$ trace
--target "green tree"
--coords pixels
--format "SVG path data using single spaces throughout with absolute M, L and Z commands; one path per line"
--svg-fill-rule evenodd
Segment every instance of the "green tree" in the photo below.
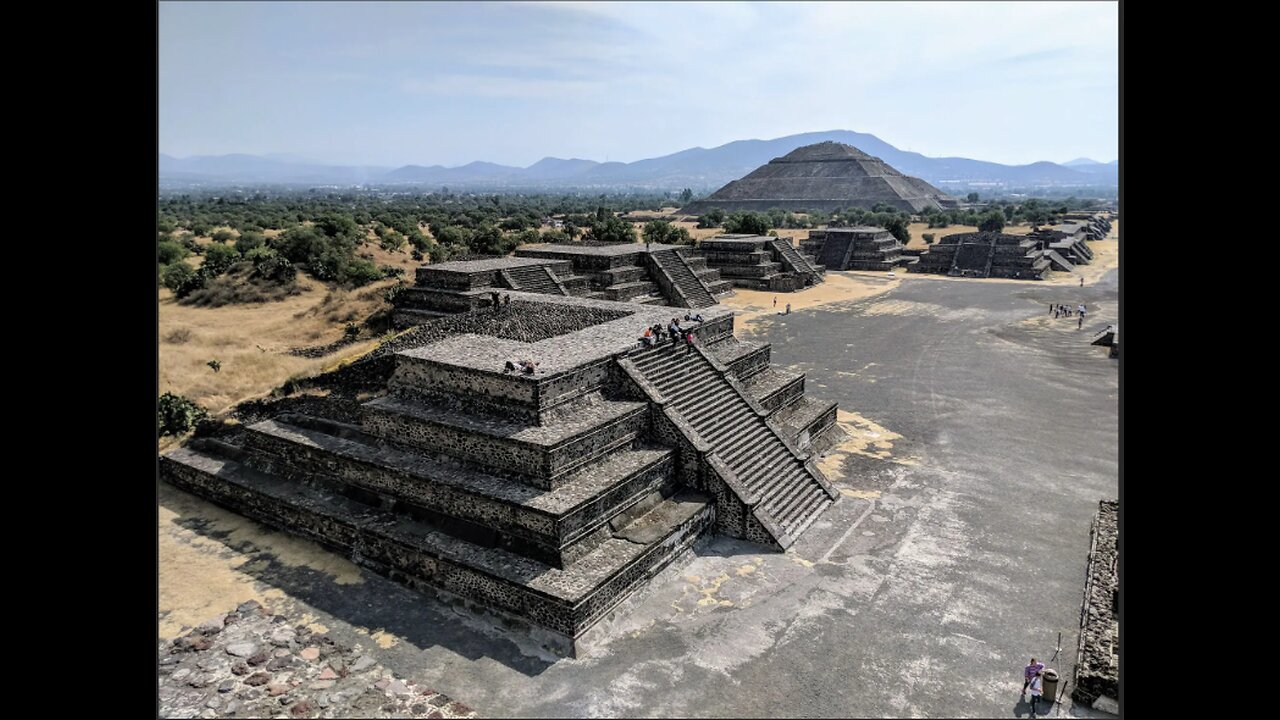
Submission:
M 731 215 L 724 223 L 725 233 L 734 234 L 766 235 L 771 227 L 768 216 L 760 213 L 750 212 L 738 212 Z
M 902 215 L 898 215 L 885 220 L 882 224 L 897 240 L 905 245 L 910 239 L 910 235 L 908 225 L 909 216 Z
M 189 256 L 189 252 L 185 247 L 178 243 L 167 240 L 157 243 L 157 253 L 158 263 L 167 265 L 178 262 Z
M 674 229 L 670 222 L 659 220 L 654 220 L 645 224 L 641 233 L 646 243 L 662 244 L 667 243 Z
M 247 255 L 251 251 L 256 248 L 264 247 L 266 244 L 266 239 L 262 232 L 254 230 L 243 230 L 240 235 L 235 244 L 236 249 L 243 255 Z
M 226 243 L 236 238 L 236 235 L 232 232 L 224 228 L 220 228 L 212 233 L 211 238 L 214 242 L 221 243 Z
M 925 233 L 921 235 L 923 240 L 926 245 L 932 245 L 935 241 L 937 235 L 930 233 Z
M 598 221 L 592 224 L 588 235 L 588 239 L 604 243 L 615 244 L 635 243 L 637 235 L 634 225 L 615 216 L 611 216 L 603 221 Z
M 166 266 L 163 275 L 163 285 L 176 294 L 196 273 L 195 269 L 183 262 L 176 262 Z
M 693 196 L 693 191 L 689 188 L 685 188 L 680 194 L 680 199 L 683 203 L 687 203 L 691 200 Z
M 212 278 L 223 273 L 241 257 L 239 251 L 233 246 L 221 244 L 207 246 L 205 254 L 205 260 L 200 270 Z
M 979 200 L 979 193 L 975 192 L 971 192 L 967 195 L 966 199 L 968 203 L 977 203 Z
M 158 437 L 169 435 L 177 436 L 185 433 L 201 420 L 205 419 L 209 415 L 205 410 L 189 399 L 172 393 L 166 393 L 159 398 L 158 405 Z
M 978 227 L 981 232 L 999 232 L 1003 230 L 1005 223 L 1005 218 L 1004 213 L 997 209 L 992 209 L 982 215 Z

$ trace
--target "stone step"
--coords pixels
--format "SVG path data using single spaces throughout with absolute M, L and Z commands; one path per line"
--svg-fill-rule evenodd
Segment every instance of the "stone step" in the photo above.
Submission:
M 160 477 L 169 483 L 262 522 L 333 548 L 362 565 L 419 589 L 437 589 L 503 615 L 550 630 L 570 649 L 588 628 L 669 564 L 689 558 L 688 549 L 714 524 L 714 506 L 706 497 L 693 493 L 679 493 L 618 530 L 578 562 L 560 569 L 498 548 L 486 547 L 455 538 L 421 522 L 251 469 L 235 461 L 182 447 L 160 458 Z
M 754 449 L 746 448 L 735 451 L 734 463 L 742 470 L 740 477 L 743 483 L 753 490 L 760 488 L 769 477 L 780 472 L 780 468 L 785 468 L 785 462 L 792 457 L 789 450 L 775 439 L 768 443 L 760 441 L 760 445 Z M 745 455 L 742 453 L 755 453 Z
M 788 533 L 794 537 L 804 530 L 816 515 L 828 505 L 831 501 L 824 492 L 819 491 L 812 494 L 806 504 L 790 516 L 784 524 Z
M 648 406 L 645 402 L 601 400 L 576 407 L 572 414 L 551 425 L 535 425 L 517 420 L 468 412 L 449 406 L 385 396 L 366 402 L 362 407 L 362 428 L 367 432 L 393 444 L 443 454 L 478 466 L 487 471 L 516 478 L 536 487 L 554 489 L 564 482 L 573 471 L 620 447 L 630 444 L 644 429 Z
M 801 442 L 801 436 L 808 431 L 810 441 L 834 422 L 836 405 L 834 402 L 822 401 L 806 396 L 772 416 L 774 421 L 783 433 L 797 445 L 802 447 L 808 444 Z
M 766 479 L 757 489 L 760 499 L 760 504 L 766 506 L 770 504 L 782 493 L 796 482 L 796 477 L 802 474 L 802 470 L 795 467 L 785 472 L 779 473 L 775 476 Z
M 248 428 L 245 445 L 250 452 L 249 465 L 279 476 L 309 482 L 324 478 L 329 486 L 347 485 L 416 510 L 463 520 L 501 533 L 504 546 L 561 568 L 582 556 L 591 544 L 581 542 L 606 522 L 652 492 L 658 491 L 670 482 L 674 455 L 669 449 L 653 447 L 623 448 L 577 471 L 558 488 L 548 491 L 476 470 L 439 456 L 405 452 L 377 443 L 377 439 L 364 433 L 358 426 L 318 419 L 295 416 L 256 423 Z
M 746 378 L 743 384 L 748 393 L 763 407 L 771 412 L 775 412 L 799 400 L 804 394 L 805 373 L 778 369 L 770 367 Z

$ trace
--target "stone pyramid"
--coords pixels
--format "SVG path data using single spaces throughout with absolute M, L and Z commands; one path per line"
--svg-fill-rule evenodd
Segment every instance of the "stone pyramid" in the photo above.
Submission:
M 729 212 L 748 210 L 765 212 L 771 208 L 832 211 L 839 208 L 858 207 L 869 209 L 877 203 L 884 203 L 909 212 L 919 212 L 928 207 L 945 208 L 954 206 L 956 201 L 925 181 L 904 175 L 879 159 L 871 156 L 850 145 L 832 142 L 824 142 L 799 148 L 758 168 L 741 179 L 732 181 L 708 197 L 686 206 L 681 213 L 699 215 L 717 206 Z

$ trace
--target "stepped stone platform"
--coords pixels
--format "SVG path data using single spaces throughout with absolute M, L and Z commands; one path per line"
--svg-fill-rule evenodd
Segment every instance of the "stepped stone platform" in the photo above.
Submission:
M 916 258 L 904 253 L 904 247 L 887 229 L 878 227 L 857 226 L 845 228 L 831 228 L 824 230 L 811 230 L 807 239 L 801 243 L 803 249 L 821 260 L 824 266 L 838 270 L 857 270 L 886 271 L 908 266 L 916 262 Z
M 684 560 L 701 539 L 718 532 L 784 551 L 839 497 L 811 457 L 835 431 L 833 406 L 804 396 L 804 374 L 771 368 L 769 344 L 734 339 L 732 310 L 715 304 L 700 310 L 703 322 L 680 321 L 696 341 L 645 346 L 638 341 L 645 328 L 686 314 L 673 308 L 510 289 L 511 304 L 440 317 L 411 332 L 423 341 L 365 361 L 371 365 L 391 361 L 381 390 L 349 404 L 345 415 L 323 413 L 324 398 L 197 439 L 161 457 L 162 479 L 248 516 L 329 546 L 359 563 L 426 592 L 464 601 L 526 631 L 557 652 L 572 655 L 591 642 L 593 626 L 666 567 Z M 485 262 L 455 272 L 455 281 L 530 266 Z M 534 373 L 506 369 L 512 359 L 538 362 Z M 644 259 L 659 265 L 672 259 L 657 249 Z
M 1052 263 L 1037 240 L 1030 237 L 991 232 L 976 232 L 947 235 L 920 256 L 918 262 L 908 267 L 909 272 L 944 274 L 955 277 L 1032 279 L 1043 280 Z
M 420 324 L 448 314 L 493 307 L 493 292 L 502 296 L 512 291 L 699 309 L 718 303 L 716 298 L 732 291 L 732 283 L 721 279 L 719 270 L 709 268 L 696 249 L 686 246 L 629 244 L 587 246 L 571 244 L 552 244 L 519 248 L 514 257 L 439 263 L 417 269 L 415 285 L 403 289 L 395 298 L 394 323 L 399 329 Z
M 722 277 L 739 287 L 777 292 L 792 292 L 822 282 L 826 267 L 818 264 L 815 258 L 799 251 L 785 238 L 739 234 L 725 234 L 701 241 L 701 250 L 708 266 L 715 268 Z
M 824 142 L 798 148 L 784 156 L 774 159 L 740 179 L 732 181 L 709 196 L 682 208 L 681 215 L 700 215 L 715 207 L 731 212 L 744 210 L 766 212 L 772 209 L 833 211 L 850 207 L 871 208 L 879 202 L 916 214 L 929 207 L 943 209 L 957 206 L 957 201 L 920 178 L 906 176 L 883 161 L 847 144 Z

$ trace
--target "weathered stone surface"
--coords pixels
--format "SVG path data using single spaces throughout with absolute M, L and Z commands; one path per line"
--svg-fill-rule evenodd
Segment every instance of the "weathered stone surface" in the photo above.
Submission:
M 258 652 L 257 645 L 250 643 L 238 643 L 227 646 L 226 653 L 237 657 L 248 658 Z
M 248 671 L 248 665 L 227 650 L 231 645 L 248 644 L 265 645 L 284 619 L 262 611 L 260 607 L 249 606 L 238 612 L 237 623 L 227 623 L 228 630 L 213 637 L 216 652 L 199 654 L 184 653 L 163 657 L 174 659 L 162 667 L 173 671 L 160 676 L 159 698 L 161 717 L 276 717 L 282 714 L 291 717 L 423 717 L 430 711 L 411 680 L 393 678 L 369 655 L 360 656 L 353 664 L 365 663 L 363 670 L 386 675 L 386 693 L 370 688 L 367 678 L 344 677 L 344 658 L 361 655 L 360 649 L 342 645 L 327 636 L 313 636 L 316 652 L 329 657 L 325 664 L 301 664 L 296 672 L 274 679 L 268 672 L 256 672 L 240 681 L 235 670 Z M 460 709 L 447 717 L 475 717 L 475 712 L 459 704 Z M 204 637 L 204 629 L 196 627 L 185 638 Z M 450 701 L 446 696 L 439 696 L 446 706 Z
M 1119 637 L 1118 604 L 1119 600 L 1118 549 L 1118 501 L 1101 501 L 1093 523 L 1079 638 L 1074 686 L 1072 697 L 1076 702 L 1089 705 L 1103 697 L 1118 701 Z

